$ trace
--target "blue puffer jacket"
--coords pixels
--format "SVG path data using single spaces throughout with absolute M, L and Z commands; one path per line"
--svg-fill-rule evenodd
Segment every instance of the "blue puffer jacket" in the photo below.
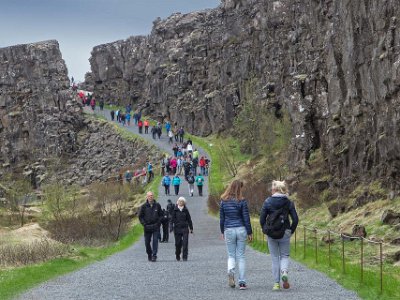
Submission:
M 298 216 L 295 207 L 294 203 L 289 200 L 285 195 L 281 194 L 275 194 L 270 197 L 266 199 L 263 205 L 260 216 L 260 224 L 263 229 L 267 216 L 273 213 L 274 211 L 279 209 L 286 205 L 290 202 L 289 209 L 289 213 L 292 223 L 290 224 L 289 218 L 285 221 L 285 225 L 286 229 L 290 229 L 293 235 L 297 227 L 298 223 Z
M 171 178 L 168 176 L 164 176 L 162 180 L 162 185 L 166 186 L 165 185 L 169 186 L 171 183 Z
M 245 226 L 248 235 L 252 234 L 252 230 L 248 208 L 246 200 L 242 200 L 238 202 L 236 199 L 226 201 L 222 200 L 220 206 L 220 228 L 222 235 L 226 228 L 240 227 Z

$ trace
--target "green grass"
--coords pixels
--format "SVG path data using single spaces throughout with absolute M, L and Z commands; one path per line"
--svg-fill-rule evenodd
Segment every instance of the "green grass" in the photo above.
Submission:
M 143 232 L 142 226 L 137 224 L 119 241 L 112 245 L 104 248 L 76 247 L 73 251 L 77 253 L 74 258 L 61 258 L 53 260 L 40 264 L 7 270 L 0 271 L 0 299 L 10 299 L 20 293 L 38 284 L 53 278 L 79 269 L 91 263 L 102 260 L 111 255 L 127 248 L 140 238 Z
M 383 293 L 381 293 L 380 286 L 380 272 L 378 254 L 376 245 L 364 245 L 364 264 L 363 281 L 361 284 L 360 251 L 360 242 L 355 241 L 351 242 L 345 242 L 345 265 L 343 273 L 342 249 L 340 240 L 331 245 L 330 260 L 328 244 L 323 243 L 318 237 L 317 250 L 317 258 L 316 260 L 315 239 L 310 236 L 306 239 L 306 250 L 304 255 L 303 231 L 300 227 L 297 232 L 297 242 L 295 248 L 294 237 L 292 235 L 291 246 L 291 258 L 302 263 L 308 267 L 322 272 L 339 283 L 347 289 L 356 291 L 361 298 L 370 300 L 374 299 L 400 299 L 400 289 L 398 288 L 399 276 L 398 268 L 386 263 L 383 266 Z M 250 245 L 256 250 L 265 253 L 269 253 L 265 239 L 257 222 L 259 222 L 254 220 L 253 225 L 253 232 L 254 240 Z
M 194 144 L 202 148 L 209 155 L 211 162 L 211 169 L 209 177 L 210 193 L 212 195 L 220 195 L 223 191 L 227 183 L 229 183 L 233 178 L 229 173 L 226 166 L 225 166 L 220 154 L 221 152 L 221 147 L 225 147 L 229 149 L 235 159 L 235 161 L 239 164 L 244 162 L 250 158 L 250 156 L 241 153 L 239 147 L 238 143 L 235 139 L 231 137 L 227 138 L 220 137 L 214 135 L 206 138 L 202 138 L 188 134 L 186 134 L 186 137 L 190 137 Z

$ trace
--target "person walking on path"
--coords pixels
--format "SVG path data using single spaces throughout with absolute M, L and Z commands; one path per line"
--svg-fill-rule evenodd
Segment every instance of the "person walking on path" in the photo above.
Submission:
M 175 195 L 178 195 L 179 194 L 179 190 L 181 181 L 180 177 L 176 174 L 173 178 L 172 183 L 174 187 Z
M 138 124 L 139 134 L 140 134 L 144 133 L 142 132 L 143 124 L 142 120 L 138 120 Z
M 166 175 L 163 177 L 162 182 L 163 187 L 164 185 L 165 191 L 165 195 L 170 195 L 170 189 L 171 179 L 168 174 L 167 172 Z
M 189 172 L 188 176 L 186 178 L 187 181 L 189 186 L 189 193 L 192 197 L 193 196 L 194 188 L 195 177 L 194 177 L 192 172 Z
M 139 219 L 144 228 L 144 233 L 146 252 L 148 256 L 148 260 L 154 262 L 157 260 L 158 243 L 158 239 L 160 232 L 161 219 L 163 215 L 162 209 L 160 204 L 154 200 L 154 196 L 151 191 L 147 192 L 146 201 L 141 207 L 139 214 Z M 152 246 L 150 245 L 152 241 Z
M 173 135 L 174 137 L 172 130 L 169 130 L 168 133 L 169 143 L 172 144 L 173 142 Z
M 110 113 L 112 122 L 113 120 L 114 122 L 115 114 L 114 110 L 111 110 Z
M 242 194 L 243 183 L 238 180 L 234 180 L 221 196 L 220 211 L 220 228 L 222 236 L 226 243 L 228 258 L 227 267 L 228 273 L 228 285 L 233 288 L 236 286 L 235 279 L 236 264 L 239 268 L 239 275 L 238 282 L 240 290 L 245 290 L 247 286 L 245 275 L 246 267 L 245 255 L 246 239 L 250 242 L 252 241 L 252 230 L 247 202 L 244 198 Z
M 151 129 L 152 138 L 155 139 L 156 139 L 157 131 L 157 129 L 154 125 Z
M 186 206 L 186 201 L 184 197 L 178 197 L 177 204 L 174 208 L 171 221 L 175 239 L 175 248 L 176 260 L 180 262 L 181 256 L 181 252 L 183 261 L 187 261 L 188 257 L 188 252 L 189 230 L 192 235 L 193 233 L 193 226 L 191 218 L 189 211 Z
M 172 216 L 174 208 L 175 208 L 175 204 L 172 203 L 171 199 L 168 199 L 167 202 L 168 203 L 166 209 L 168 213 L 169 218 L 170 222 L 172 219 Z M 169 223 L 170 225 L 170 233 L 173 229 L 173 227 L 171 222 Z
M 162 228 L 162 239 L 160 234 L 159 239 L 159 241 L 162 243 L 166 242 L 167 243 L 168 243 L 169 237 L 169 224 L 170 222 L 168 210 L 167 212 L 166 209 L 162 209 L 163 213 L 163 216 L 161 220 Z
M 268 238 L 268 248 L 269 248 L 272 261 L 272 274 L 275 282 L 273 286 L 274 291 L 280 290 L 280 283 L 282 280 L 282 285 L 284 289 L 288 289 L 290 287 L 288 277 L 290 242 L 291 235 L 295 232 L 298 224 L 298 216 L 293 202 L 289 200 L 287 186 L 284 181 L 272 181 L 272 196 L 268 197 L 263 204 L 260 216 L 260 224 L 263 229 L 263 232 L 267 234 Z M 289 221 L 289 214 L 292 222 Z
M 198 175 L 197 175 L 195 180 L 196 182 L 196 184 L 198 188 L 199 196 L 203 196 L 203 194 L 202 189 L 203 191 L 204 177 L 200 174 Z
M 154 178 L 153 167 L 152 163 L 150 162 L 148 162 L 147 165 L 148 183 L 149 182 Z
M 167 121 L 165 125 L 165 127 L 167 134 L 168 134 L 171 129 L 171 125 L 169 121 Z
M 178 130 L 179 138 L 179 142 L 182 143 L 183 143 L 184 139 L 184 131 L 183 127 L 180 127 L 179 132 Z
M 149 122 L 146 118 L 144 121 L 145 134 L 148 134 Z M 153 136 L 154 138 L 154 135 Z
M 205 158 L 202 156 L 200 159 L 199 164 L 200 168 L 201 172 L 200 170 L 201 175 L 205 176 L 205 164 L 206 166 Z
M 127 123 L 128 126 L 130 126 L 131 115 L 130 112 L 127 112 L 125 116 Z

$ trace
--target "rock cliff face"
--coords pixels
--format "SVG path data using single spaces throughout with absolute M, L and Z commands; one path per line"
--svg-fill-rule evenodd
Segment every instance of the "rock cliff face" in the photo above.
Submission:
M 141 106 L 154 117 L 166 117 L 187 125 L 189 132 L 205 135 L 229 128 L 242 100 L 246 95 L 246 86 L 250 79 L 256 82 L 255 101 L 262 101 L 278 108 L 282 106 L 289 111 L 293 126 L 292 149 L 292 161 L 295 166 L 307 160 L 313 150 L 320 148 L 332 173 L 346 180 L 362 177 L 383 178 L 395 188 L 400 171 L 399 115 L 400 67 L 400 7 L 397 0 L 330 1 L 304 0 L 226 0 L 216 9 L 182 15 L 175 14 L 164 20 L 155 20 L 151 35 L 144 37 L 131 37 L 126 40 L 98 46 L 93 49 L 91 58 L 92 74 L 96 93 L 107 101 L 123 103 L 132 102 Z
M 152 156 L 156 153 L 153 147 L 143 144 L 139 141 L 130 142 L 123 139 L 117 134 L 113 128 L 98 121 L 85 119 L 80 105 L 74 100 L 70 90 L 67 69 L 60 52 L 58 43 L 54 41 L 47 41 L 38 43 L 21 45 L 4 48 L 0 48 L 0 176 L 10 172 L 23 173 L 31 179 L 33 185 L 37 185 L 44 181 L 63 181 L 71 183 L 87 184 L 94 180 L 103 180 L 117 171 L 121 167 L 131 165 Z
M 0 146 L 0 159 L 2 164 L 10 164 L 15 165 L 25 160 L 49 155 L 74 152 L 76 132 L 83 124 L 83 117 L 80 107 L 71 102 L 73 96 L 69 92 L 69 80 L 67 76 L 67 70 L 56 41 L 47 41 L 42 43 L 19 45 L 0 49 L 0 135 L 2 142 Z

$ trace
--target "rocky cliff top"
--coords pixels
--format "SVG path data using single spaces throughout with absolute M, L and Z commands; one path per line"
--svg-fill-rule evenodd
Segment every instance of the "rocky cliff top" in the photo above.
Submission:
M 99 121 L 87 120 L 83 114 L 81 105 L 75 101 L 74 95 L 70 89 L 66 65 L 61 55 L 57 41 L 52 40 L 36 43 L 20 45 L 0 49 L 0 181 L 5 174 L 25 174 L 31 181 L 33 186 L 37 186 L 43 182 L 64 182 L 68 184 L 76 183 L 84 185 L 96 180 L 105 180 L 110 176 L 116 174 L 121 167 L 132 165 L 158 154 L 154 148 L 137 141 L 126 141 L 110 126 Z

